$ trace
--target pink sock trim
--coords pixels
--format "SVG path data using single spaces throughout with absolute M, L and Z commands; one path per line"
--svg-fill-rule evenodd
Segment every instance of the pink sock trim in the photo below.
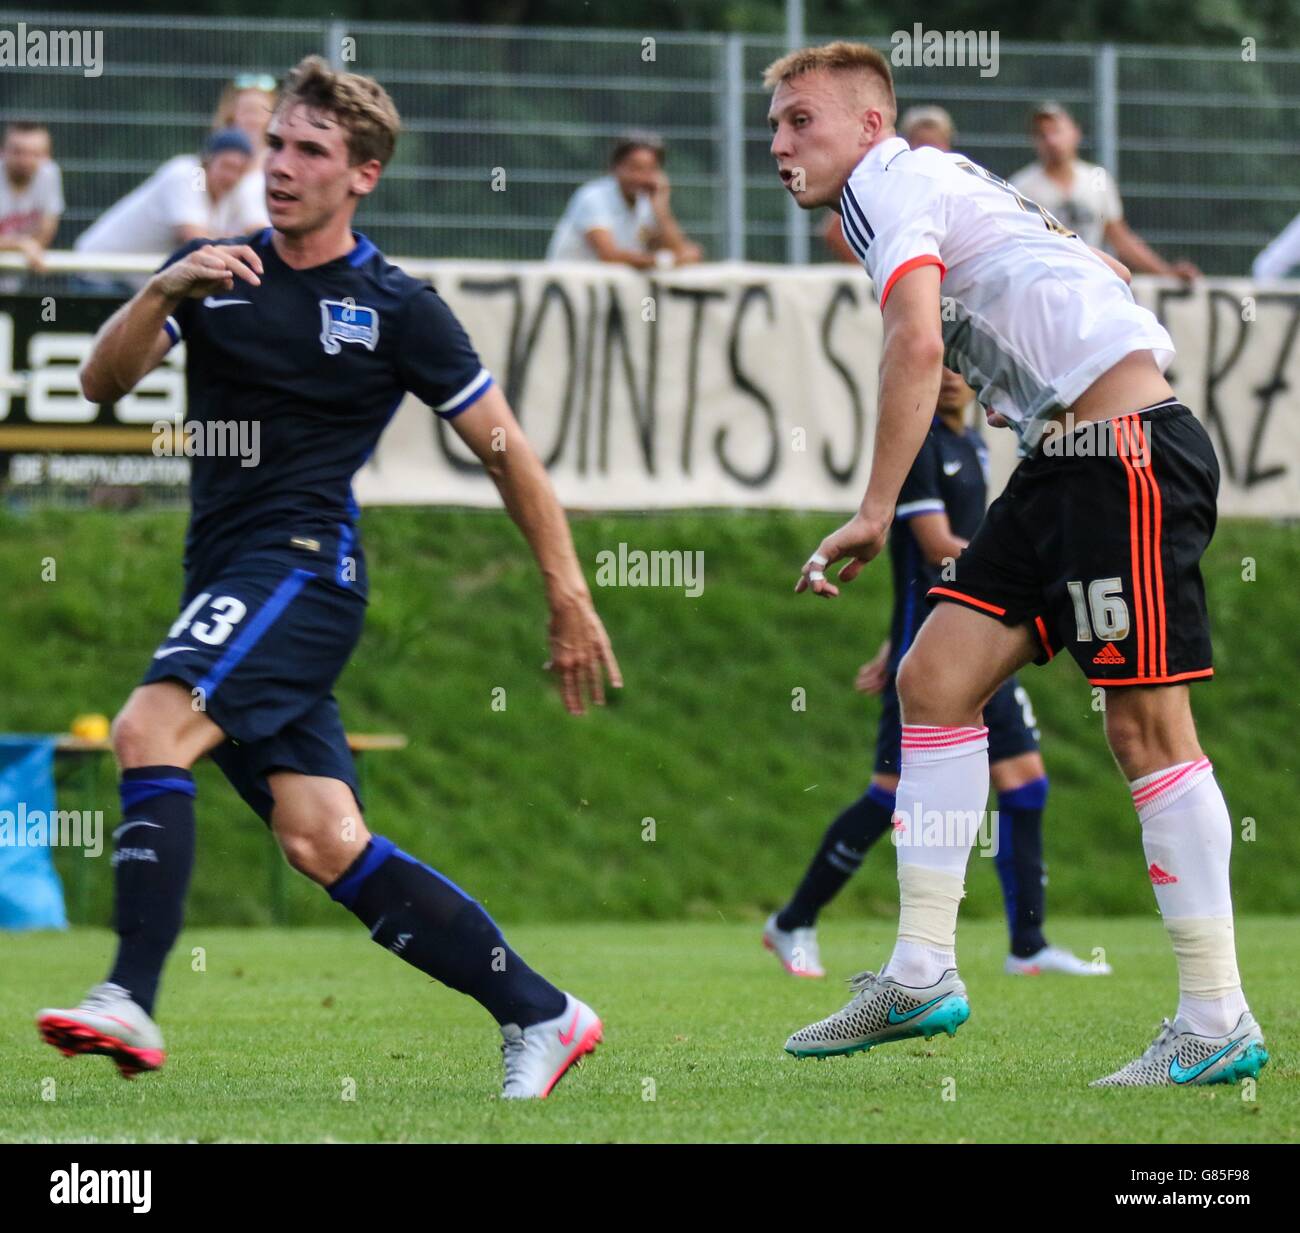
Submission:
M 1135 807 L 1142 821 L 1166 808 L 1213 774 L 1213 768 L 1208 758 L 1203 756 L 1192 762 L 1178 765 L 1131 782 L 1130 786 Z
M 911 725 L 904 724 L 902 728 L 901 748 L 903 761 L 910 763 L 928 763 L 966 755 L 988 749 L 988 727 L 946 727 Z

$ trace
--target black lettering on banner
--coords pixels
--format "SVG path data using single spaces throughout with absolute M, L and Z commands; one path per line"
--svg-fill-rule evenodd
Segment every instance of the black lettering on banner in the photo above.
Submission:
M 583 369 L 582 394 L 579 411 L 578 439 L 579 443 L 578 472 L 583 475 L 587 474 L 590 409 L 593 376 L 592 367 L 596 346 L 598 318 L 598 300 L 595 286 L 588 284 L 587 289 L 587 317 Z
M 1207 291 L 1208 328 L 1206 386 L 1206 426 L 1215 430 L 1224 470 L 1230 481 L 1246 490 L 1286 475 L 1289 467 L 1283 462 L 1263 467 L 1259 456 L 1276 396 L 1290 389 L 1284 374 L 1291 360 L 1300 326 L 1300 297 L 1282 293 L 1263 293 L 1256 297 L 1257 310 L 1273 304 L 1290 310 L 1290 319 L 1282 334 L 1272 368 L 1264 382 L 1251 388 L 1257 407 L 1249 436 L 1244 471 L 1239 469 L 1229 438 L 1225 416 L 1218 403 L 1217 392 L 1219 385 L 1229 378 L 1244 353 L 1251 328 L 1259 324 L 1259 316 L 1252 322 L 1242 321 L 1240 297 L 1233 293 L 1212 289 Z M 1226 357 L 1219 361 L 1220 307 L 1236 325 L 1236 332 Z
M 1258 412 L 1251 431 L 1244 482 L 1246 488 L 1286 475 L 1287 466 L 1279 463 L 1264 469 L 1258 469 L 1259 451 L 1276 395 L 1291 388 L 1283 375 L 1292 355 L 1300 322 L 1300 296 L 1267 293 L 1257 296 L 1257 304 L 1262 305 L 1266 303 L 1289 307 L 1291 315 L 1275 360 L 1274 366 L 1267 382 L 1252 391 L 1258 403 Z
M 775 409 L 766 394 L 754 384 L 741 369 L 739 353 L 740 336 L 745 316 L 751 303 L 760 299 L 766 304 L 768 321 L 773 320 L 772 296 L 768 287 L 762 284 L 753 284 L 744 289 L 734 314 L 728 347 L 728 353 L 731 376 L 736 387 L 751 396 L 762 410 L 767 422 L 771 445 L 767 462 L 763 469 L 754 475 L 746 475 L 731 465 L 724 451 L 728 429 L 724 426 L 719 428 L 714 437 L 714 451 L 720 465 L 725 472 L 738 482 L 752 488 L 761 487 L 775 472 L 779 455 L 778 427 Z
M 511 368 L 510 395 L 509 400 L 519 421 L 523 423 L 523 410 L 527 403 L 525 393 L 528 368 L 550 304 L 556 300 L 562 306 L 566 328 L 567 350 L 566 375 L 557 431 L 552 448 L 543 455 L 545 465 L 549 470 L 562 455 L 571 418 L 578 377 L 578 341 L 575 311 L 566 288 L 558 280 L 549 280 L 544 287 L 535 313 L 521 350 Z
M 670 296 L 687 299 L 692 302 L 692 313 L 687 360 L 687 384 L 681 443 L 681 467 L 685 475 L 691 475 L 693 450 L 693 433 L 698 390 L 699 356 L 705 306 L 711 300 L 725 300 L 727 296 L 725 291 L 714 289 L 687 287 L 672 287 L 668 289 Z
M 1208 328 L 1205 403 L 1205 427 L 1217 434 L 1223 469 L 1234 484 L 1240 482 L 1225 421 L 1217 400 L 1217 387 L 1229 374 L 1243 351 L 1247 332 L 1247 323 L 1241 320 L 1241 305 L 1239 297 L 1225 291 L 1209 289 L 1207 293 L 1207 308 Z M 1236 333 L 1227 356 L 1220 366 L 1216 367 L 1216 359 L 1219 348 L 1219 307 L 1227 308 L 1229 317 L 1236 325 Z
M 462 279 L 458 287 L 459 292 L 468 295 L 493 295 L 508 291 L 513 301 L 504 385 L 506 398 L 511 406 L 515 405 L 514 377 L 522 313 L 522 297 L 521 280 L 517 275 L 491 280 Z M 435 415 L 437 440 L 444 458 L 452 469 L 463 474 L 486 474 L 478 459 L 464 460 L 451 449 L 451 428 L 447 421 Z
M 1172 336 L 1173 332 L 1169 325 L 1166 306 L 1171 301 L 1187 301 L 1197 294 L 1191 285 L 1181 283 L 1173 287 L 1162 285 L 1156 289 L 1154 312 L 1160 324 L 1168 330 Z M 1169 383 L 1176 388 L 1178 379 L 1178 358 L 1176 354 L 1169 367 L 1165 372 L 1165 376 Z
M 621 369 L 630 402 L 646 470 L 649 475 L 655 475 L 654 425 L 655 411 L 652 399 L 653 390 L 648 387 L 644 398 L 638 389 L 622 307 L 615 287 L 610 286 L 608 307 L 605 317 L 606 326 L 604 342 L 599 437 L 599 470 L 608 472 L 608 444 L 611 409 L 610 399 L 614 349 L 616 345 L 621 357 Z
M 856 291 L 850 283 L 838 283 L 835 288 L 821 322 L 821 337 L 823 352 L 830 363 L 840 375 L 849 393 L 853 420 L 853 434 L 848 463 L 842 468 L 836 466 L 832 454 L 831 441 L 828 437 L 823 443 L 822 458 L 827 472 L 838 484 L 847 485 L 851 480 L 862 452 L 865 427 L 865 418 L 860 391 L 851 371 L 835 354 L 832 347 L 832 333 L 836 316 L 842 303 L 847 302 L 855 306 L 858 302 Z

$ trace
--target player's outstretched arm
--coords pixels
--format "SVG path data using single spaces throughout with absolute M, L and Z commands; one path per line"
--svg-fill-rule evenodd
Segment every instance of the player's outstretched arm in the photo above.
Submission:
M 128 393 L 161 362 L 172 343 L 163 326 L 184 299 L 232 289 L 235 277 L 259 286 L 262 266 L 259 256 L 248 246 L 204 246 L 158 271 L 141 290 L 102 326 L 80 373 L 82 391 L 87 400 L 96 403 L 114 402 Z
M 798 593 L 810 588 L 817 594 L 834 598 L 839 589 L 825 578 L 824 568 L 842 558 L 850 558 L 837 577 L 843 582 L 851 581 L 885 544 L 900 489 L 927 435 L 938 398 L 944 349 L 940 323 L 939 268 L 931 264 L 912 269 L 891 288 L 883 309 L 884 339 L 880 368 L 878 422 L 868 487 L 857 515 L 825 539 L 804 566 L 795 588 Z
M 500 389 L 494 385 L 474 405 L 451 420 L 452 426 L 482 462 L 500 492 L 507 511 L 527 540 L 541 569 L 551 616 L 549 630 L 551 657 L 547 667 L 556 673 L 566 708 L 574 715 L 584 714 L 587 699 L 599 706 L 604 703 L 604 674 L 615 688 L 622 687 L 622 678 L 610 641 L 597 613 L 574 548 L 567 520 L 539 458 L 528 443 Z

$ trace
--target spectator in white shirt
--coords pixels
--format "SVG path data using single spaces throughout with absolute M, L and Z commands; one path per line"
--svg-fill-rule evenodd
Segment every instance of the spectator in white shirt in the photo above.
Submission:
M 1107 243 L 1116 257 L 1132 271 L 1172 276 L 1191 282 L 1202 274 L 1190 261 L 1167 262 L 1145 243 L 1125 222 L 1119 193 L 1107 170 L 1076 157 L 1082 134 L 1071 114 L 1058 102 L 1044 102 L 1032 112 L 1030 127 L 1039 161 L 1023 168 L 1009 179 L 1012 186 L 1029 199 L 1041 206 L 1095 249 Z
M 4 129 L 0 169 L 0 251 L 15 251 L 23 254 L 30 269 L 39 273 L 45 269 L 44 253 L 54 239 L 65 205 L 62 191 L 60 167 L 52 158 L 49 132 L 43 125 L 31 122 L 10 122 Z
M 662 142 L 652 134 L 631 135 L 619 141 L 611 154 L 609 175 L 585 184 L 575 191 L 551 238 L 546 259 L 554 261 L 597 261 L 626 264 L 639 269 L 701 261 L 701 249 L 685 237 L 669 206 L 670 186 L 664 167 L 665 150 Z
M 207 138 L 201 158 L 183 154 L 168 161 L 154 175 L 111 207 L 76 240 L 76 251 L 89 254 L 117 253 L 166 254 L 195 238 L 217 236 L 217 212 L 222 202 L 246 173 L 252 158 L 252 146 L 247 137 L 237 129 L 225 129 Z
M 248 137 L 252 147 L 252 160 L 248 170 L 231 193 L 226 196 L 218 209 L 213 234 L 217 238 L 254 233 L 270 225 L 266 209 L 264 164 L 266 152 L 265 133 L 278 98 L 275 79 L 266 74 L 246 74 L 238 77 L 223 90 L 214 118 L 213 131 L 237 128 Z
M 1300 214 L 1257 256 L 1252 266 L 1252 276 L 1258 281 L 1268 281 L 1297 276 L 1300 272 Z

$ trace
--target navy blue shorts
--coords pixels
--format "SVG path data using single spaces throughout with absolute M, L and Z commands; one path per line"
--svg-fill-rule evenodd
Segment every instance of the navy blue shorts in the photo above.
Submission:
M 1039 733 L 1028 694 L 1013 675 L 995 693 L 983 709 L 983 720 L 989 731 L 989 760 L 991 764 L 1039 749 Z M 874 769 L 876 773 L 895 775 L 900 774 L 901 718 L 895 676 L 891 674 L 882 693 L 882 711 L 878 727 Z
M 289 552 L 271 551 L 235 561 L 212 579 L 187 587 L 179 615 L 155 653 L 143 684 L 175 679 L 190 688 L 196 709 L 203 709 L 229 738 L 211 756 L 241 796 L 267 822 L 273 804 L 266 776 L 276 768 L 343 780 L 359 798 L 355 769 L 332 689 L 360 637 L 366 604 L 361 595 L 325 580 Z

